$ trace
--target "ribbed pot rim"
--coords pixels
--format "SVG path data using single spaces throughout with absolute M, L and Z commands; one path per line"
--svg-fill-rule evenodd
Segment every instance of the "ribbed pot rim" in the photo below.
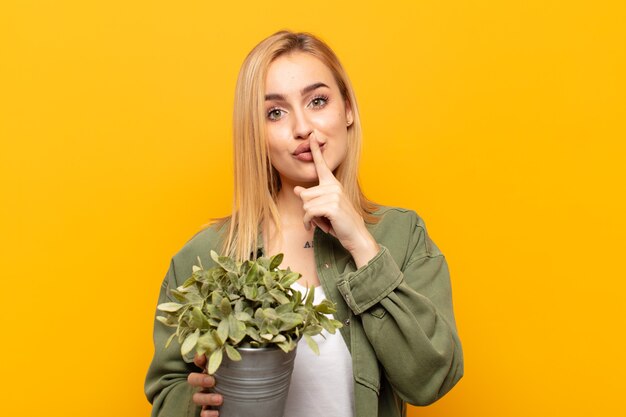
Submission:
M 280 350 L 282 351 L 279 347 L 275 346 L 268 346 L 264 347 L 234 347 L 238 350 L 245 351 L 256 351 L 275 350 Z

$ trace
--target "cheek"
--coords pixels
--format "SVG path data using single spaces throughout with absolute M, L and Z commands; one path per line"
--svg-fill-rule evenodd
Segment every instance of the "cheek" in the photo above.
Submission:
M 319 129 L 330 131 L 336 131 L 346 127 L 346 118 L 343 112 L 339 110 L 334 110 L 327 113 L 322 113 L 314 115 L 311 120 L 315 126 Z
M 266 136 L 268 141 L 268 145 L 270 152 L 280 152 L 280 150 L 286 146 L 288 139 L 288 132 L 286 128 L 277 124 L 267 124 L 266 129 Z

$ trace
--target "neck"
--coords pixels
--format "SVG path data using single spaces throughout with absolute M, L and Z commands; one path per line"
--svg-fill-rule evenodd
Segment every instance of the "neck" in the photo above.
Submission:
M 303 225 L 302 220 L 304 216 L 305 212 L 303 208 L 303 204 L 301 198 L 296 195 L 293 190 L 295 186 L 294 184 L 284 183 L 277 197 L 277 206 L 281 221 L 281 227 L 292 227 L 296 225 Z
M 279 236 L 278 229 L 273 221 L 266 222 L 263 227 L 264 243 L 267 254 L 275 254 L 279 252 L 284 252 L 284 245 L 307 245 L 307 241 L 310 247 L 313 241 L 314 227 L 307 231 L 304 226 L 303 219 L 305 213 L 302 205 L 302 201 L 293 191 L 293 186 L 283 186 L 278 194 L 276 203 L 277 203 L 281 232 Z

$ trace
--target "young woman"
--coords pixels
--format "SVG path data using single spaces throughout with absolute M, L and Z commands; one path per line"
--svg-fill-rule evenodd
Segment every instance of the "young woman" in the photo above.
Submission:
M 233 215 L 196 234 L 173 258 L 160 292 L 159 303 L 168 301 L 167 288 L 177 288 L 190 273 L 198 255 L 207 266 L 211 248 L 242 260 L 264 254 L 284 253 L 283 265 L 303 274 L 298 285 L 315 287 L 316 297 L 327 297 L 338 305 L 335 317 L 345 325 L 338 333 L 319 339 L 321 356 L 312 355 L 305 346 L 298 350 L 285 417 L 327 416 L 392 417 L 405 415 L 406 403 L 426 406 L 447 393 L 463 375 L 463 357 L 454 319 L 448 270 L 444 256 L 430 239 L 421 218 L 410 210 L 375 205 L 363 196 L 356 177 L 361 141 L 360 119 L 354 93 L 347 76 L 332 50 L 317 38 L 307 33 L 278 32 L 258 44 L 243 62 L 236 88 L 234 119 L 235 193 Z M 155 354 L 146 379 L 146 393 L 153 406 L 152 416 L 217 416 L 219 412 L 210 408 L 222 404 L 222 396 L 209 392 L 216 379 L 200 371 L 207 359 L 197 356 L 194 364 L 185 364 L 177 349 L 162 349 L 172 329 L 155 322 Z

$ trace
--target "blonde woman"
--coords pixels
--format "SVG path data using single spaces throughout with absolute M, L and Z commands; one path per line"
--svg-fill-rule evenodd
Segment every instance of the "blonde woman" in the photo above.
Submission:
M 326 44 L 310 34 L 283 31 L 272 35 L 256 46 L 245 59 L 237 81 L 234 115 L 235 195 L 232 215 L 195 235 L 174 257 L 161 289 L 159 303 L 167 300 L 167 288 L 176 288 L 189 274 L 198 255 L 209 266 L 208 252 L 213 248 L 242 260 L 259 255 L 284 254 L 283 266 L 303 274 L 297 285 L 315 287 L 316 297 L 327 297 L 338 305 L 335 317 L 345 325 L 340 332 L 319 339 L 321 355 L 316 357 L 306 348 L 298 349 L 285 417 L 329 416 L 394 417 L 406 414 L 406 403 L 428 405 L 447 393 L 463 375 L 463 357 L 454 319 L 448 270 L 445 258 L 430 239 L 421 218 L 410 210 L 376 205 L 365 198 L 356 179 L 361 141 L 360 121 L 355 95 L 347 76 L 334 53 Z M 161 349 L 172 329 L 155 323 L 155 354 L 146 379 L 146 393 L 153 406 L 152 416 L 218 416 L 221 395 L 209 392 L 216 380 L 200 370 L 207 358 L 196 356 L 195 365 L 185 363 L 176 349 Z

